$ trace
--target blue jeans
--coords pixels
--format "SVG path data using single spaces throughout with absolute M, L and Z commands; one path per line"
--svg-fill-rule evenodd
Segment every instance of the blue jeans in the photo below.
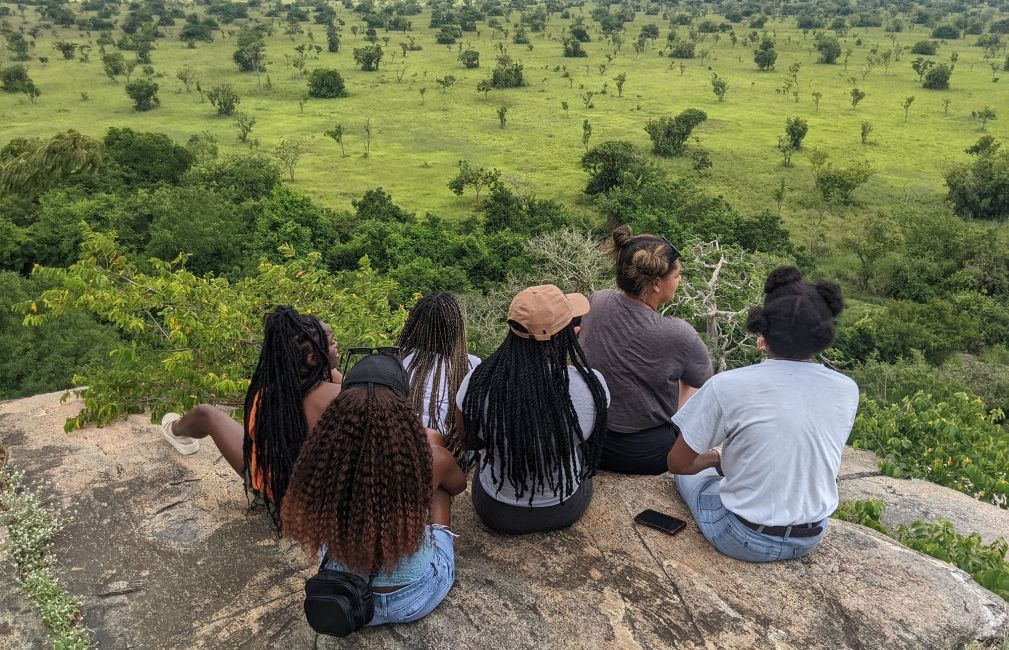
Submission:
M 720 496 L 721 477 L 712 467 L 694 475 L 676 475 L 677 488 L 683 500 L 691 511 L 702 534 L 719 552 L 739 560 L 750 562 L 768 562 L 799 558 L 805 555 L 815 548 L 826 532 L 827 520 L 820 523 L 823 529 L 819 535 L 808 537 L 774 536 L 757 532 L 743 525 L 722 503 Z
M 403 623 L 417 620 L 432 612 L 445 598 L 453 585 L 455 576 L 454 549 L 454 536 L 447 528 L 437 525 L 430 526 L 435 541 L 433 558 L 430 570 L 422 579 L 389 593 L 374 593 L 375 610 L 374 617 L 368 625 L 373 626 L 389 623 Z

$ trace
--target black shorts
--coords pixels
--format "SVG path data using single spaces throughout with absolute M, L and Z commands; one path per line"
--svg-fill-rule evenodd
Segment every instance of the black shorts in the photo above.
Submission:
M 607 430 L 604 442 L 599 469 L 625 474 L 650 475 L 664 474 L 667 470 L 667 457 L 677 437 L 677 431 L 670 422 L 636 432 L 626 433 Z

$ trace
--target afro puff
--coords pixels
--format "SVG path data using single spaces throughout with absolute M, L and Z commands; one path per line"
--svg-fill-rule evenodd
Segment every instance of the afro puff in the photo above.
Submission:
M 763 336 L 774 356 L 789 359 L 807 359 L 823 351 L 833 342 L 836 324 L 835 320 L 843 308 L 843 299 L 840 287 L 835 282 L 821 281 L 814 285 L 803 281 L 801 273 L 794 267 L 778 267 L 769 274 L 764 286 L 766 295 L 763 305 L 754 307 L 748 315 L 746 324 L 748 331 Z

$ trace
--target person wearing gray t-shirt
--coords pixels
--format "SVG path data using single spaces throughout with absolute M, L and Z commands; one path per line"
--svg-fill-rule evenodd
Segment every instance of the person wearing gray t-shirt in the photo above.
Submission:
M 858 386 L 849 378 L 811 360 L 833 342 L 836 318 L 844 306 L 839 286 L 832 282 L 805 283 L 795 267 L 782 267 L 771 272 L 765 284 L 765 304 L 752 310 L 746 324 L 769 359 L 757 365 L 727 371 L 712 377 L 671 420 L 681 433 L 668 457 L 668 469 L 676 475 L 678 492 L 690 509 L 703 535 L 722 553 L 743 561 L 764 562 L 801 557 L 813 549 L 825 534 L 828 516 L 838 507 L 837 479 L 843 448 L 853 425 L 859 399 Z M 713 448 L 722 444 L 722 453 Z
M 676 438 L 670 420 L 682 401 L 711 376 L 712 367 L 709 353 L 695 330 L 682 319 L 664 316 L 656 309 L 674 297 L 680 278 L 679 253 L 666 239 L 652 235 L 632 235 L 625 225 L 614 230 L 612 247 L 616 260 L 618 290 L 601 290 L 590 295 L 591 311 L 583 319 L 579 339 L 590 365 L 606 378 L 612 398 L 600 468 L 626 474 L 660 474 L 666 472 L 666 457 Z

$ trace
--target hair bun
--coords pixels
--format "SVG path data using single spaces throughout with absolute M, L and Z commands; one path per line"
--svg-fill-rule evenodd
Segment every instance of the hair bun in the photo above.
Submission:
M 756 334 L 764 334 L 768 329 L 768 323 L 762 306 L 754 306 L 747 315 L 746 328 L 749 332 Z
M 823 298 L 832 314 L 836 317 L 840 314 L 844 306 L 843 296 L 840 286 L 835 282 L 827 280 L 822 280 L 816 283 L 815 288 L 818 294 Z
M 782 287 L 793 283 L 802 281 L 802 276 L 800 271 L 794 266 L 783 266 L 774 269 L 768 276 L 764 288 L 765 293 L 769 294 Z
M 619 250 L 628 244 L 632 240 L 633 235 L 630 227 L 626 225 L 620 225 L 612 231 L 612 240 L 615 247 Z

